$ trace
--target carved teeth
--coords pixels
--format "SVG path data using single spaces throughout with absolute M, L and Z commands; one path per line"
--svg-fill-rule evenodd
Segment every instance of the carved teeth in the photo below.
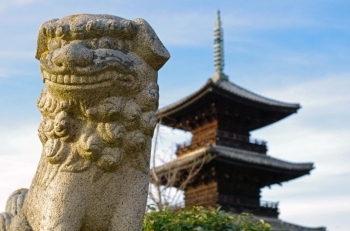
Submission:
M 45 80 L 48 79 L 47 75 L 44 73 L 42 76 L 42 80 L 45 84 Z
M 98 74 L 97 81 L 100 82 L 102 81 L 105 80 L 105 73 L 101 73 L 99 76 Z
M 97 81 L 97 77 L 95 76 L 93 76 L 89 78 L 91 83 L 96 83 Z
M 112 79 L 114 73 L 110 71 L 106 72 L 102 72 L 96 76 L 86 76 L 66 75 L 58 75 L 52 74 L 45 72 L 43 74 L 43 80 L 45 81 L 46 79 L 52 82 L 61 84 L 72 85 L 91 84 L 98 83 Z
M 56 82 L 57 76 L 56 75 L 52 75 L 50 81 L 57 83 Z
M 58 75 L 57 78 L 57 83 L 63 83 L 63 76 L 62 75 Z
M 79 77 L 74 75 L 72 75 L 71 78 L 71 83 L 74 84 L 78 84 L 79 82 Z
M 70 76 L 69 75 L 65 75 L 64 78 L 64 83 L 66 84 L 70 84 L 71 83 Z
M 50 80 L 50 78 L 49 74 L 45 72 L 43 75 L 43 79 L 47 79 Z
M 85 77 L 80 77 L 80 83 L 85 83 L 84 78 Z
M 82 77 L 83 79 L 83 83 L 87 84 L 88 83 L 93 83 L 91 81 L 91 77 L 89 76 L 84 76 Z

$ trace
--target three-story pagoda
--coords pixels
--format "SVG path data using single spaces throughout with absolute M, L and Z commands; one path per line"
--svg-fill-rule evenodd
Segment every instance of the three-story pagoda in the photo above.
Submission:
M 313 163 L 293 163 L 275 158 L 267 154 L 267 142 L 251 139 L 250 132 L 278 121 L 298 111 L 301 105 L 294 103 L 288 103 L 264 97 L 247 90 L 229 81 L 228 76 L 223 73 L 224 64 L 222 31 L 219 10 L 215 27 L 214 52 L 215 75 L 210 79 L 198 90 L 192 94 L 158 111 L 158 117 L 161 124 L 171 127 L 191 132 L 193 136 L 191 142 L 183 145 L 178 145 L 176 159 L 155 169 L 156 173 L 161 179 L 161 184 L 167 184 L 169 174 L 176 173 L 176 180 L 172 183 L 174 187 L 178 187 L 187 180 L 189 168 L 198 167 L 198 173 L 187 182 L 184 191 L 186 206 L 199 205 L 210 207 L 220 206 L 225 211 L 236 213 L 247 212 L 261 217 L 278 218 L 278 203 L 260 201 L 261 189 L 267 186 L 284 182 L 309 174 L 313 167 Z

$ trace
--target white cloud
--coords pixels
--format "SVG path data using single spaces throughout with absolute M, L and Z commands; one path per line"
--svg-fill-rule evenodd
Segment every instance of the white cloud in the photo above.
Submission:
M 293 102 L 301 102 L 303 108 L 295 115 L 273 125 L 254 132 L 254 136 L 266 139 L 269 143 L 269 153 L 274 157 L 294 162 L 314 162 L 316 168 L 308 175 L 292 181 L 283 183 L 283 187 L 273 186 L 271 190 L 263 189 L 263 198 L 280 201 L 281 218 L 287 221 L 311 226 L 324 225 L 331 230 L 349 230 L 349 225 L 344 214 L 350 214 L 348 191 L 350 193 L 350 171 L 348 165 L 350 158 L 350 144 L 347 140 L 350 136 L 350 124 L 346 121 L 350 114 L 350 110 L 348 106 L 350 102 L 350 93 L 348 89 L 350 85 L 350 74 L 327 76 L 323 78 L 276 89 L 262 89 L 263 94 L 275 99 L 281 99 Z
M 279 89 L 266 89 L 262 91 L 271 97 L 276 98 L 281 98 L 287 100 L 294 101 L 298 101 L 305 105 L 305 108 L 312 107 L 322 108 L 326 108 L 335 104 L 344 104 L 350 102 L 350 92 L 348 86 L 350 86 L 350 74 L 342 74 L 338 75 L 328 76 L 314 80 L 307 81 L 300 84 L 289 86 L 287 88 Z
M 346 221 L 350 212 L 349 203 L 350 205 L 350 198 L 346 195 L 340 197 L 338 196 L 331 199 L 329 198 L 323 198 L 315 199 L 309 198 L 303 199 L 299 198 L 286 201 L 281 201 L 280 208 L 282 212 L 281 215 L 281 219 L 291 222 L 298 223 L 302 225 L 309 226 L 327 226 L 328 230 L 334 230 L 345 231 L 350 230 L 350 225 Z M 324 223 L 320 223 L 321 220 Z
M 37 136 L 37 125 L 28 125 L 26 126 L 17 126 L 13 128 L 2 128 L 0 131 L 0 176 L 1 180 L 0 189 L 0 212 L 4 211 L 6 200 L 11 193 L 16 190 L 23 187 L 28 188 L 35 173 L 36 167 L 38 163 L 41 152 L 41 145 L 38 137 Z
M 345 163 L 350 161 L 350 144 L 347 139 L 350 137 L 350 125 L 346 119 L 350 114 L 350 108 L 347 106 L 350 102 L 350 93 L 347 86 L 350 86 L 350 80 L 349 75 L 327 77 L 319 80 L 311 81 L 297 85 L 284 88 L 265 91 L 266 95 L 276 99 L 284 99 L 292 101 L 298 101 L 302 103 L 303 107 L 297 114 L 266 128 L 261 129 L 253 133 L 256 136 L 266 139 L 269 143 L 269 153 L 280 158 L 286 158 L 290 161 L 297 161 L 301 162 L 310 161 L 315 162 L 316 170 L 312 172 L 311 176 L 317 172 L 318 177 L 341 174 L 350 174 L 350 170 Z

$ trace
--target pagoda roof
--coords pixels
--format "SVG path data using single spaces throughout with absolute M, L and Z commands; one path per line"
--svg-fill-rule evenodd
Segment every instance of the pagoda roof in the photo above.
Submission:
M 294 163 L 281 160 L 264 154 L 218 145 L 213 146 L 209 146 L 201 148 L 182 156 L 178 157 L 172 161 L 161 166 L 155 168 L 155 170 L 158 175 L 162 175 L 173 170 L 180 171 L 188 168 L 191 166 L 200 164 L 204 161 L 210 161 L 214 160 L 227 163 L 233 165 L 244 166 L 252 169 L 256 169 L 271 172 L 286 174 L 291 176 L 284 178 L 284 181 L 293 179 L 309 173 L 314 168 L 313 163 Z M 280 183 L 279 181 L 274 183 Z
M 163 115 L 171 114 L 172 111 L 176 111 L 198 99 L 207 92 L 207 90 L 211 91 L 214 90 L 209 88 L 212 87 L 216 88 L 228 93 L 232 96 L 236 96 L 242 98 L 243 100 L 255 102 L 263 105 L 276 107 L 290 110 L 295 113 L 301 106 L 297 103 L 288 103 L 268 98 L 257 94 L 243 88 L 227 80 L 220 80 L 215 82 L 211 79 L 209 79 L 206 84 L 201 87 L 200 89 L 186 97 L 158 110 L 158 115 L 162 116 Z
M 300 108 L 300 105 L 296 103 L 288 103 L 271 99 L 257 94 L 247 90 L 229 81 L 222 80 L 215 83 L 213 83 L 213 84 L 224 90 L 233 94 L 249 100 L 257 102 L 268 105 L 280 107 L 289 108 L 293 110 L 296 110 Z
M 158 117 L 162 119 L 162 124 L 186 130 L 190 130 L 190 129 L 182 126 L 174 125 L 174 121 L 175 121 L 182 116 L 188 115 L 188 110 L 196 105 L 201 105 L 205 102 L 207 102 L 209 108 L 211 106 L 208 101 L 208 97 L 213 97 L 218 99 L 219 101 L 224 100 L 229 103 L 226 105 L 238 105 L 257 110 L 261 110 L 270 113 L 271 117 L 267 116 L 250 125 L 249 129 L 254 130 L 275 122 L 285 117 L 297 112 L 300 107 L 300 105 L 296 103 L 288 103 L 268 98 L 254 93 L 224 79 L 219 79 L 217 82 L 210 79 L 201 88 L 188 96 L 158 110 Z

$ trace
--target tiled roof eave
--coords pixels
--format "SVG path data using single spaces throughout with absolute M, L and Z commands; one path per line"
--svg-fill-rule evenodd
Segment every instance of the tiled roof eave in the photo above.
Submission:
M 203 147 L 188 154 L 177 158 L 167 163 L 162 165 L 155 168 L 155 171 L 159 174 L 176 169 L 177 170 L 185 169 L 185 168 L 197 159 L 199 159 L 203 157 L 204 155 L 209 153 L 209 148 L 207 147 Z
M 191 153 L 187 154 L 172 161 L 164 165 L 155 168 L 156 172 L 159 173 L 165 172 L 171 169 L 183 169 L 187 166 L 192 163 L 197 159 L 201 158 L 205 156 L 209 158 L 224 159 L 234 162 L 245 163 L 252 166 L 261 166 L 275 169 L 283 171 L 291 171 L 302 172 L 306 173 L 310 171 L 314 168 L 312 163 L 293 163 L 281 160 L 270 156 L 248 151 L 237 149 L 221 146 L 214 146 L 202 148 Z
M 255 93 L 245 89 L 229 81 L 225 80 L 220 80 L 220 81 L 214 83 L 215 86 L 232 94 L 248 100 L 271 106 L 287 108 L 296 110 L 300 108 L 300 105 L 296 103 L 288 103 L 268 98 Z
M 268 155 L 262 155 L 262 154 L 244 150 L 231 148 L 222 146 L 214 146 L 211 150 L 212 153 L 218 154 L 218 157 L 233 161 L 237 161 L 250 164 L 274 168 L 282 170 L 297 171 L 310 171 L 314 168 L 312 163 L 295 163 L 289 162 L 272 157 Z
M 239 86 L 234 84 L 227 80 L 221 80 L 214 83 L 210 78 L 207 83 L 198 90 L 184 98 L 177 101 L 173 103 L 158 110 L 158 116 L 163 116 L 169 114 L 173 111 L 177 111 L 177 108 L 189 104 L 194 101 L 201 97 L 201 95 L 205 94 L 207 89 L 211 87 L 214 87 L 222 90 L 246 100 L 256 102 L 264 105 L 276 107 L 281 108 L 285 108 L 295 112 L 300 108 L 300 105 L 296 103 L 287 103 L 280 101 L 274 100 L 257 94 L 247 90 Z

